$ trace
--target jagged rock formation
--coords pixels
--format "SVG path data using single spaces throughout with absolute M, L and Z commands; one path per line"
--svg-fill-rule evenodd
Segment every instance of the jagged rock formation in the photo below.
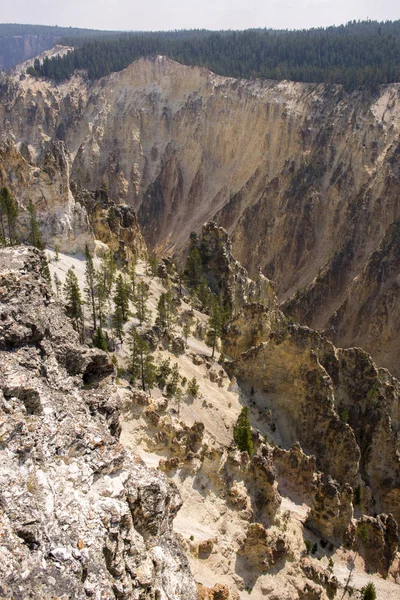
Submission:
M 78 188 L 70 179 L 70 172 L 63 142 L 53 142 L 42 157 L 38 167 L 32 166 L 28 147 L 22 145 L 16 146 L 11 141 L 3 140 L 0 144 L 0 187 L 6 186 L 12 193 L 19 205 L 18 232 L 21 240 L 27 240 L 29 236 L 29 216 L 26 209 L 31 200 L 36 212 L 44 243 L 53 247 L 57 245 L 60 251 L 72 253 L 84 252 L 86 244 L 93 251 L 95 239 L 105 243 L 123 264 L 129 263 L 133 256 L 143 258 L 147 257 L 147 249 L 139 227 L 136 215 L 132 207 L 114 203 L 103 190 L 92 192 Z
M 182 503 L 176 489 L 163 475 L 147 469 L 137 455 L 123 448 L 118 441 L 120 401 L 117 388 L 113 382 L 114 367 L 105 353 L 79 345 L 77 336 L 50 291 L 41 274 L 42 266 L 39 252 L 28 248 L 15 247 L 0 250 L 0 348 L 1 362 L 0 393 L 0 516 L 2 536 L 0 551 L 0 595 L 12 598 L 96 597 L 126 599 L 195 600 L 197 593 L 186 559 L 172 530 L 172 521 Z
M 230 331 L 227 332 L 227 348 L 232 354 L 232 346 L 242 349 L 244 344 L 238 343 L 239 331 L 244 330 L 244 340 L 249 339 L 247 332 L 253 328 L 265 333 L 264 341 L 257 340 L 258 344 L 237 355 L 230 368 L 240 382 L 252 387 L 255 401 L 271 412 L 270 420 L 281 433 L 284 444 L 289 446 L 298 441 L 307 453 L 315 455 L 318 469 L 330 475 L 342 485 L 349 484 L 354 488 L 358 485 L 365 487 L 363 506 L 366 510 L 392 512 L 398 521 L 400 517 L 399 506 L 400 482 L 398 478 L 400 464 L 397 441 L 398 417 L 397 411 L 400 395 L 399 382 L 385 370 L 376 368 L 370 356 L 360 349 L 337 349 L 317 332 L 297 325 L 283 325 L 270 332 L 271 319 L 266 310 L 263 315 L 258 306 L 254 313 L 254 323 L 251 323 L 252 308 L 246 306 L 232 323 L 233 345 L 230 341 Z
M 399 538 L 398 527 L 392 515 L 380 515 L 376 518 L 364 515 L 357 524 L 355 544 L 360 554 L 365 559 L 366 568 L 380 573 L 381 575 L 386 576 L 398 550 Z
M 397 348 L 375 341 L 375 330 L 384 328 L 395 339 L 399 321 L 395 296 L 385 284 L 379 287 L 378 296 L 365 302 L 366 288 L 359 289 L 350 302 L 349 291 L 360 274 L 399 217 L 399 85 L 383 86 L 375 98 L 361 92 L 345 93 L 341 87 L 286 82 L 244 81 L 216 76 L 204 69 L 183 66 L 162 57 L 138 60 L 122 72 L 111 75 L 98 82 L 88 82 L 78 75 L 60 87 L 28 77 L 21 81 L 15 77 L 4 80 L 0 109 L 0 129 L 17 142 L 29 145 L 33 160 L 51 140 L 64 140 L 71 161 L 73 178 L 94 190 L 106 183 L 111 198 L 135 206 L 147 240 L 153 247 L 183 249 L 192 230 L 199 232 L 203 223 L 213 217 L 231 233 L 235 254 L 253 276 L 260 265 L 264 273 L 276 282 L 278 298 L 286 301 L 298 290 L 305 290 L 285 308 L 301 323 L 325 330 L 341 305 L 340 320 L 332 334 L 337 345 L 361 343 L 381 365 L 397 369 Z M 392 260 L 389 279 L 393 284 L 400 270 Z M 385 267 L 376 267 L 386 279 Z
M 61 251 L 72 252 L 84 251 L 86 243 L 92 249 L 94 244 L 94 237 L 90 227 L 86 210 L 80 203 L 75 201 L 70 189 L 69 168 L 63 144 L 59 142 L 51 143 L 39 166 L 32 166 L 29 161 L 29 147 L 20 145 L 18 149 L 10 140 L 2 140 L 0 144 L 0 187 L 6 186 L 12 193 L 19 205 L 20 210 L 18 229 L 20 237 L 26 240 L 29 236 L 29 216 L 26 209 L 31 200 L 36 212 L 44 243 L 53 246 L 58 245 Z
M 248 302 L 259 303 L 272 309 L 276 308 L 277 301 L 272 282 L 267 279 L 260 271 L 254 280 L 249 278 L 247 270 L 235 259 L 232 253 L 232 246 L 231 241 L 227 233 L 222 227 L 218 227 L 215 222 L 209 222 L 203 225 L 200 236 L 192 239 L 190 243 L 198 248 L 202 261 L 203 274 L 212 292 L 229 304 L 234 315 Z
M 123 265 L 129 264 L 133 259 L 146 258 L 148 254 L 146 245 L 141 232 L 136 214 L 131 206 L 124 204 L 117 204 L 110 199 L 106 191 L 102 190 L 97 190 L 93 192 L 76 189 L 75 195 L 86 209 L 88 216 L 95 238 L 108 246 Z

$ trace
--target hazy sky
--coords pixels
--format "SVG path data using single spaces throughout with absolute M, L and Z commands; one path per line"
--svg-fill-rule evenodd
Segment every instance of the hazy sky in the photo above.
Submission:
M 193 28 L 222 29 L 243 29 L 252 27 L 301 28 L 341 24 L 353 19 L 395 20 L 400 18 L 400 0 L 207 0 L 36 0 L 0 0 L 1 9 L 0 16 L 2 22 L 23 23 L 86 27 L 98 29 L 151 30 Z

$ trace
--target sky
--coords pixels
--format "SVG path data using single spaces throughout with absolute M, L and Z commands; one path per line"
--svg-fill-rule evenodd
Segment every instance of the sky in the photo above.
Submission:
M 295 29 L 342 24 L 354 19 L 391 20 L 400 19 L 400 0 L 194 0 L 34 0 L 0 0 L 1 10 L 0 14 L 1 22 L 66 26 L 113 30 L 163 30 L 203 28 L 210 29 L 240 29 L 264 27 Z

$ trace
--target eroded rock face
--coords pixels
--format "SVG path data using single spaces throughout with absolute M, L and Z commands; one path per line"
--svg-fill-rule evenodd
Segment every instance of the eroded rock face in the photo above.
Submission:
M 218 227 L 215 222 L 209 222 L 203 225 L 201 234 L 195 243 L 199 250 L 202 260 L 203 272 L 209 286 L 213 293 L 223 298 L 230 306 L 234 315 L 248 302 L 257 303 L 269 307 L 276 306 L 276 298 L 273 285 L 260 271 L 254 280 L 249 278 L 247 271 L 234 257 L 232 253 L 232 243 L 227 233 L 222 227 Z
M 181 503 L 177 490 L 161 474 L 147 469 L 139 458 L 122 447 L 115 436 L 119 431 L 117 418 L 120 405 L 118 393 L 112 381 L 114 369 L 105 352 L 81 348 L 76 334 L 55 302 L 41 274 L 42 267 L 39 251 L 17 247 L 0 250 L 0 343 L 1 365 L 0 389 L 0 516 L 2 535 L 0 554 L 1 594 L 15 598 L 39 597 L 47 600 L 64 595 L 76 598 L 99 597 L 125 599 L 175 598 L 195 600 L 197 594 L 187 561 L 172 530 L 172 521 Z M 85 387 L 85 374 L 90 385 Z
M 353 492 L 351 487 L 347 483 L 343 486 L 338 485 L 332 478 L 326 476 L 319 484 L 310 513 L 307 520 L 308 527 L 318 532 L 323 536 L 332 540 L 343 540 L 351 523 L 353 516 Z
M 27 209 L 30 200 L 35 208 L 44 243 L 51 246 L 58 245 L 61 251 L 70 252 L 84 252 L 86 244 L 93 250 L 94 242 L 94 236 L 88 220 L 87 211 L 80 203 L 76 202 L 70 190 L 70 181 L 69 166 L 62 141 L 50 144 L 38 166 L 32 166 L 10 140 L 3 139 L 0 144 L 0 187 L 6 186 L 12 193 L 20 208 L 20 212 L 18 220 L 18 233 L 22 240 L 27 240 L 29 236 L 29 217 Z
M 279 325 L 285 323 L 285 318 L 277 306 L 277 304 L 272 301 L 268 307 L 262 304 L 254 303 L 245 304 L 242 308 L 227 325 L 224 343 L 224 352 L 231 358 L 236 359 L 244 352 L 249 349 L 268 339 L 270 333 L 276 329 Z
M 318 358 L 318 345 L 324 347 L 326 343 L 316 332 L 297 326 L 289 326 L 283 330 L 272 334 L 268 342 L 264 342 L 242 354 L 232 365 L 232 369 L 239 382 L 247 383 L 262 393 L 262 408 L 271 410 L 274 424 L 278 430 L 283 432 L 285 444 L 290 445 L 299 441 L 307 454 L 316 455 L 318 469 L 331 474 L 337 481 L 354 483 L 358 469 L 360 454 L 352 429 L 341 420 L 335 409 L 333 384 L 330 377 Z
M 318 485 L 319 479 L 317 472 L 316 460 L 315 456 L 307 456 L 302 450 L 301 445 L 297 442 L 288 450 L 276 446 L 273 451 L 273 464 L 276 470 L 278 478 L 284 480 L 285 488 L 300 499 L 308 501 L 314 498 Z
M 253 568 L 260 572 L 265 572 L 272 568 L 277 562 L 288 554 L 289 546 L 288 542 L 283 534 L 279 535 L 275 532 L 272 534 L 265 529 L 260 523 L 251 523 L 248 528 L 246 536 L 238 552 L 238 556 L 243 556 L 249 564 Z
M 362 557 L 364 558 L 367 569 L 375 572 L 379 572 L 382 576 L 386 577 L 397 552 L 399 543 L 398 526 L 392 515 L 381 514 L 376 517 L 364 516 L 358 521 L 353 543 Z
M 107 245 L 109 249 L 113 251 L 117 261 L 122 265 L 127 265 L 134 260 L 147 258 L 147 248 L 140 229 L 136 213 L 131 206 L 113 201 L 105 190 L 97 190 L 93 192 L 76 189 L 75 195 L 86 209 L 88 216 L 95 238 Z
M 393 514 L 396 520 L 400 520 L 399 501 L 400 486 L 397 436 L 399 415 L 398 410 L 400 395 L 400 383 L 385 370 L 377 368 L 369 355 L 360 349 L 337 349 L 317 332 L 297 325 L 283 325 L 270 332 L 267 314 L 263 318 L 268 327 L 258 326 L 259 311 L 246 307 L 233 321 L 231 341 L 228 328 L 226 346 L 235 357 L 236 349 L 242 349 L 247 341 L 255 338 L 247 333 L 257 331 L 256 340 L 264 340 L 244 352 L 229 366 L 239 383 L 255 393 L 255 399 L 261 409 L 269 411 L 271 424 L 281 433 L 286 448 L 298 441 L 307 455 L 315 455 L 317 469 L 329 475 L 341 485 L 348 484 L 354 489 L 358 488 L 363 510 L 371 514 L 377 510 Z M 277 458 L 288 462 L 283 453 L 277 450 Z
M 254 277 L 260 265 L 265 275 L 276 282 L 278 298 L 285 302 L 301 289 L 301 293 L 286 308 L 303 324 L 322 329 L 333 324 L 332 339 L 339 345 L 361 344 L 372 353 L 380 366 L 389 366 L 398 374 L 396 335 L 400 318 L 396 290 L 399 266 L 395 251 L 386 246 L 400 215 L 399 194 L 399 84 L 382 86 L 378 95 L 345 92 L 342 87 L 286 82 L 236 80 L 217 76 L 204 69 L 181 65 L 164 57 L 140 59 L 122 71 L 92 83 L 77 75 L 62 85 L 15 76 L 5 79 L 0 106 L 0 129 L 27 150 L 35 162 L 51 141 L 64 140 L 71 163 L 73 179 L 94 190 L 106 184 L 112 198 L 131 205 L 137 210 L 148 244 L 181 253 L 192 231 L 199 233 L 204 222 L 213 219 L 231 233 L 235 255 Z M 385 342 L 390 337 L 395 345 Z

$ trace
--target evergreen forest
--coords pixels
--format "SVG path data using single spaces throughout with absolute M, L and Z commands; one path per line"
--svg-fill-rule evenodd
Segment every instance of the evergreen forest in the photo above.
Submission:
M 368 21 L 350 22 L 345 25 L 305 30 L 281 30 L 257 29 L 242 31 L 214 31 L 200 30 L 165 32 L 140 32 L 110 35 L 101 37 L 71 36 L 62 39 L 62 43 L 73 46 L 74 50 L 63 56 L 36 62 L 29 71 L 33 76 L 49 78 L 58 82 L 70 77 L 77 70 L 85 70 L 89 79 L 95 79 L 123 69 L 139 57 L 164 55 L 183 64 L 203 66 L 220 75 L 242 78 L 266 78 L 280 80 L 284 79 L 303 82 L 343 84 L 348 90 L 364 87 L 374 90 L 381 84 L 400 82 L 400 20 L 383 22 Z

